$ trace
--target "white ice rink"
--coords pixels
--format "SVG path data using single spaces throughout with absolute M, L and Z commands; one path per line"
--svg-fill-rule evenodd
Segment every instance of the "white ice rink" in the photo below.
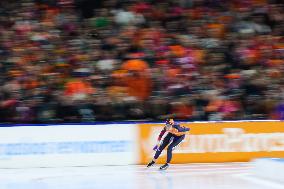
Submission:
M 14 169 L 0 169 L 0 189 L 188 189 L 273 189 L 284 189 L 283 183 L 258 178 L 249 173 L 252 165 L 248 163 L 223 163 L 221 164 L 194 164 L 172 165 L 165 171 L 158 170 L 159 166 L 157 165 L 148 169 L 143 166 L 134 165 L 128 166 L 109 166 L 87 167 L 46 168 Z

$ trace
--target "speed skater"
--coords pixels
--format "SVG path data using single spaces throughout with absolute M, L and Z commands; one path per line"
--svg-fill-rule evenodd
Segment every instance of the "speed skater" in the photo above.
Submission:
M 168 146 L 167 151 L 167 160 L 165 164 L 160 167 L 161 170 L 164 170 L 168 168 L 172 158 L 172 153 L 173 149 L 177 146 L 184 140 L 186 132 L 188 132 L 190 129 L 186 127 L 182 126 L 181 126 L 172 119 L 168 119 L 167 118 L 166 123 L 163 129 L 160 133 L 159 135 L 157 144 L 154 149 L 156 149 L 156 152 L 151 162 L 148 163 L 147 167 L 149 167 L 153 166 L 163 150 L 164 150 L 166 146 Z M 166 132 L 168 132 L 167 134 L 161 142 L 161 140 L 163 136 Z

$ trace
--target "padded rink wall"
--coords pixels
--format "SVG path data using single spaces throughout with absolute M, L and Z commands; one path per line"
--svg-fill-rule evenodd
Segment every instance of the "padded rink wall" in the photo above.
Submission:
M 174 152 L 172 163 L 197 163 L 220 162 L 240 162 L 251 161 L 252 159 L 272 157 L 277 158 L 284 157 L 284 122 L 278 121 L 234 121 L 232 122 L 204 122 L 182 123 L 181 124 L 191 129 L 189 134 L 181 144 Z M 144 164 L 148 162 L 153 153 L 152 148 L 155 145 L 158 133 L 162 129 L 163 125 L 161 124 L 141 124 L 139 127 L 140 139 L 139 143 L 140 157 L 140 163 Z M 162 153 L 161 158 L 159 158 L 158 163 L 162 163 L 166 161 L 166 154 Z
M 136 125 L 131 124 L 113 124 L 109 125 L 52 125 L 0 127 L 0 168 L 16 168 L 39 167 L 52 167 L 75 166 L 119 165 L 136 164 L 138 160 L 136 128 Z
M 0 168 L 48 167 L 77 166 L 118 165 L 141 164 L 146 164 L 152 157 L 154 152 L 152 149 L 156 142 L 159 132 L 163 127 L 163 123 L 137 123 L 126 122 L 120 123 L 89 125 L 82 124 L 62 125 L 3 125 L 0 128 Z M 181 123 L 183 125 L 191 128 L 191 130 L 179 147 L 174 152 L 173 163 L 214 162 L 233 162 L 248 161 L 258 158 L 284 158 L 284 122 L 278 121 L 237 121 L 233 122 L 203 122 Z M 161 163 L 165 161 L 165 155 L 163 152 L 159 161 Z

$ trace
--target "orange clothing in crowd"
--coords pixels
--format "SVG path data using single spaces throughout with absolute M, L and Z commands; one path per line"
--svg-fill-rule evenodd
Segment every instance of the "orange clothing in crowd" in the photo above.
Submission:
M 181 119 L 186 119 L 192 117 L 193 113 L 193 107 L 183 103 L 179 103 L 179 104 L 174 105 L 172 110 L 171 113 L 175 115 L 176 118 Z
M 128 95 L 131 96 L 137 97 L 138 99 L 143 100 L 147 99 L 150 96 L 152 88 L 152 84 L 150 78 L 149 78 L 145 76 L 141 76 L 135 77 L 137 76 L 128 76 L 126 79 L 126 85 L 128 88 Z
M 74 81 L 70 81 L 66 83 L 65 88 L 65 94 L 68 95 L 81 94 L 79 93 L 86 94 L 90 94 L 94 92 L 95 91 L 93 87 L 87 82 L 86 82 L 79 80 L 72 80 Z

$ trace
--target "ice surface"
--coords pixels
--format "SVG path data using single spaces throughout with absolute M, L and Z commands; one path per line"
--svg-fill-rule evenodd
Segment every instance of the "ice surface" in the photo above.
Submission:
M 149 168 L 140 165 L 118 166 L 77 167 L 51 168 L 8 169 L 0 169 L 0 189 L 188 189 L 263 189 L 283 189 L 284 187 L 281 183 L 265 180 L 258 178 L 250 174 L 251 163 L 223 163 L 221 164 L 194 164 L 172 165 L 165 171 L 159 171 L 159 165 Z

